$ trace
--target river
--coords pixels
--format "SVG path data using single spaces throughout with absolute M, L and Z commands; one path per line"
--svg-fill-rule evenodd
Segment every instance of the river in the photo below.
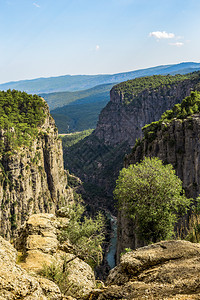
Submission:
M 106 257 L 107 262 L 111 269 L 115 267 L 116 265 L 116 259 L 115 261 L 116 256 L 117 240 L 117 218 L 110 214 L 110 212 L 105 213 L 111 222 L 111 233 L 110 246 L 107 254 Z

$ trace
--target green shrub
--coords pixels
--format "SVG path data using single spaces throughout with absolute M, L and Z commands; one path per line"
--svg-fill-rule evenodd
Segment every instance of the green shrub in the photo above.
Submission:
M 61 291 L 61 292 L 65 294 L 69 287 L 70 282 L 69 282 L 68 278 L 68 274 L 66 264 L 66 258 L 67 257 L 63 256 L 62 262 L 55 262 L 50 264 L 49 266 L 44 264 L 44 265 L 41 271 L 40 270 L 40 275 L 41 275 L 56 283 L 59 287 Z
M 67 227 L 64 229 L 62 231 L 59 238 L 60 242 L 69 241 L 73 245 L 74 249 L 74 254 L 85 261 L 91 266 L 93 267 L 101 262 L 102 258 L 102 250 L 101 245 L 104 240 L 104 232 L 103 232 L 105 224 L 104 217 L 100 212 L 95 219 L 85 216 L 83 216 L 85 209 L 80 203 L 72 204 L 68 209 L 68 216 L 70 217 L 70 221 Z
M 120 257 L 121 256 L 132 251 L 134 251 L 130 248 L 126 248 L 125 247 L 124 252 L 120 253 Z
M 189 215 L 188 224 L 186 227 L 186 230 L 185 239 L 191 242 L 196 243 L 200 243 L 200 195 L 195 201 L 195 205 L 192 207 L 190 217 Z

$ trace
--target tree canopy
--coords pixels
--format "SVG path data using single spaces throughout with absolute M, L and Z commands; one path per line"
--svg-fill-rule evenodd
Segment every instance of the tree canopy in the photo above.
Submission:
M 0 91 L 0 129 L 4 129 L 6 133 L 4 135 L 6 138 L 7 143 L 11 149 L 24 144 L 27 144 L 30 139 L 30 136 L 34 136 L 37 132 L 37 127 L 41 125 L 44 121 L 45 117 L 45 110 L 46 104 L 43 99 L 36 95 L 28 95 L 27 93 L 14 90 L 10 90 L 6 91 Z M 2 146 L 0 152 L 2 152 L 5 145 L 0 145 Z
M 190 199 L 186 199 L 181 180 L 175 175 L 175 171 L 171 165 L 164 165 L 160 159 L 156 158 L 145 158 L 142 162 L 134 165 L 131 165 L 127 168 L 122 169 L 118 178 L 114 192 L 114 196 L 118 200 L 119 208 L 125 210 L 129 218 L 132 218 L 135 223 L 138 236 L 143 240 L 147 242 L 156 242 L 160 240 L 170 238 L 173 234 L 174 225 L 180 215 L 185 214 L 190 204 Z

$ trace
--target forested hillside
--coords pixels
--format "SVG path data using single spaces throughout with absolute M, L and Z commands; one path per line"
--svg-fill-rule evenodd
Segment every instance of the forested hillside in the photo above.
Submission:
M 113 84 L 109 84 L 105 85 L 100 85 L 88 90 L 73 92 L 69 92 L 46 94 L 41 94 L 50 106 L 51 112 L 56 122 L 60 134 L 61 133 L 74 132 L 96 127 L 99 114 L 109 101 L 110 94 Z M 128 105 L 132 100 L 130 99 L 134 98 L 134 102 L 136 106 L 137 98 L 137 94 L 145 90 L 150 90 L 154 91 L 159 88 L 159 90 L 162 86 L 172 87 L 177 82 L 187 79 L 187 75 L 180 75 L 164 77 L 160 75 L 159 76 L 136 78 L 133 85 L 131 80 L 118 84 L 115 89 L 116 92 L 121 92 L 121 95 L 123 103 Z M 163 91 L 164 95 L 165 91 Z
M 40 96 L 43 97 L 48 104 L 51 111 L 57 108 L 60 108 L 64 106 L 69 105 L 97 102 L 109 99 L 109 93 L 114 84 L 105 84 L 103 85 L 99 85 L 94 87 L 90 89 L 83 90 L 72 92 L 65 92 L 45 93 L 41 93 Z

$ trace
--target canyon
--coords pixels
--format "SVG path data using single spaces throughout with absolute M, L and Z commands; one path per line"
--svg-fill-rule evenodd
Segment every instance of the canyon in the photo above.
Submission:
M 64 161 L 65 167 L 72 173 L 81 178 L 85 185 L 92 203 L 98 206 L 107 208 L 111 211 L 116 214 L 115 203 L 112 197 L 112 193 L 115 186 L 115 182 L 119 174 L 119 170 L 123 167 L 125 155 L 131 152 L 131 149 L 135 143 L 136 139 L 142 137 L 142 127 L 147 124 L 160 119 L 161 114 L 173 107 L 176 103 L 180 103 L 184 98 L 190 94 L 191 90 L 199 90 L 200 74 L 197 72 L 186 76 L 182 75 L 172 76 L 155 76 L 135 79 L 117 85 L 113 87 L 110 93 L 110 101 L 101 112 L 96 129 L 87 137 L 76 144 L 68 148 L 64 148 Z M 96 201 L 93 201 L 94 195 L 94 190 L 99 192 L 95 194 Z
M 166 163 L 171 163 L 182 180 L 184 188 L 188 197 L 196 197 L 199 193 L 199 154 L 200 114 L 196 113 L 189 117 L 181 120 L 176 119 L 164 124 L 149 138 L 144 128 L 144 137 L 139 143 L 137 139 L 143 137 L 142 126 L 160 119 L 162 113 L 179 103 L 194 90 L 200 90 L 200 72 L 183 77 L 179 75 L 175 78 L 171 76 L 148 78 L 126 82 L 113 87 L 110 93 L 111 99 L 101 113 L 96 130 L 89 136 L 64 151 L 65 168 L 69 169 L 69 173 L 65 171 L 63 166 L 62 147 L 54 121 L 51 117 L 47 106 L 45 106 L 45 117 L 30 145 L 24 145 L 16 149 L 10 149 L 9 134 L 15 135 L 15 128 L 1 129 L 0 140 L 3 141 L 4 149 L 0 157 L 0 201 L 0 231 L 1 235 L 0 244 L 1 267 L 0 278 L 0 299 L 14 299 L 21 297 L 25 299 L 73 299 L 142 299 L 142 297 L 149 299 L 187 299 L 198 299 L 200 293 L 198 279 L 199 270 L 198 263 L 200 255 L 199 245 L 184 241 L 167 241 L 144 247 L 123 255 L 120 254 L 128 247 L 134 249 L 144 245 L 137 239 L 133 222 L 122 212 L 118 212 L 118 227 L 117 266 L 111 270 L 105 285 L 101 282 L 95 281 L 94 271 L 87 264 L 74 254 L 73 245 L 67 242 L 62 245 L 59 240 L 60 231 L 68 226 L 70 219 L 67 208 L 63 215 L 62 207 L 68 207 L 74 201 L 74 192 L 69 183 L 70 171 L 81 178 L 77 191 L 81 192 L 85 201 L 95 210 L 101 208 L 117 214 L 112 194 L 120 168 L 140 161 L 146 156 L 158 156 Z M 39 274 L 42 270 L 44 261 L 48 266 L 56 263 L 65 269 L 65 258 L 68 264 L 68 273 L 69 289 L 64 295 L 57 285 Z M 10 245 L 8 241 L 14 243 L 15 248 Z M 154 80 L 157 86 L 151 85 Z

